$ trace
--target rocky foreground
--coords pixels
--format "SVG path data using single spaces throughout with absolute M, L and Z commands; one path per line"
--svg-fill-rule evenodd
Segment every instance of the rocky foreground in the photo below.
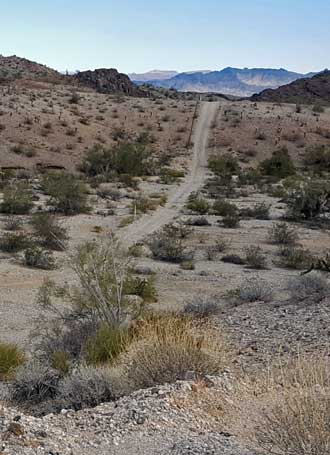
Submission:
M 212 378 L 202 381 L 186 381 L 136 392 L 113 403 L 103 404 L 95 408 L 81 411 L 64 410 L 58 415 L 51 414 L 41 418 L 24 415 L 16 409 L 0 406 L 0 453 L 13 455 L 24 454 L 70 455 L 155 454 L 163 455 L 167 454 L 252 455 L 248 450 L 244 450 L 235 440 L 235 436 L 226 432 L 219 419 L 220 411 L 217 396 L 227 388 L 229 383 L 227 379 L 223 378 Z

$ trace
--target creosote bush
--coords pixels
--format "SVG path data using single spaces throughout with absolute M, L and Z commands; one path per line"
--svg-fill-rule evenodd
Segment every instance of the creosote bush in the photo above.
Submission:
M 25 250 L 24 255 L 24 264 L 29 267 L 39 268 L 46 270 L 51 270 L 55 268 L 55 261 L 52 252 L 45 250 L 38 246 L 34 246 Z
M 103 176 L 107 179 L 114 177 L 114 176 L 127 175 L 135 177 L 146 175 L 152 175 L 154 167 L 152 155 L 151 151 L 144 144 L 138 143 L 122 143 L 112 148 L 108 148 L 98 145 L 92 148 L 87 154 L 80 168 L 90 177 Z
M 45 175 L 42 181 L 42 187 L 45 193 L 50 196 L 49 203 L 55 210 L 64 214 L 65 215 L 74 215 L 80 213 L 88 212 L 89 208 L 87 202 L 87 188 L 85 184 L 79 180 L 74 175 L 63 172 L 52 172 Z
M 279 245 L 284 245 L 291 246 L 295 244 L 298 239 L 298 235 L 294 227 L 292 227 L 286 223 L 281 222 L 277 222 L 270 228 L 269 233 L 269 238 L 272 243 Z
M 210 206 L 207 200 L 201 196 L 197 194 L 191 194 L 186 205 L 187 209 L 194 213 L 201 214 L 199 215 L 204 215 L 208 213 Z
M 264 160 L 260 165 L 260 170 L 264 175 L 271 176 L 279 178 L 284 178 L 291 175 L 295 174 L 295 168 L 292 160 L 288 152 L 288 151 L 285 147 L 280 149 L 273 152 L 271 158 Z
M 153 255 L 157 259 L 172 262 L 181 262 L 189 259 L 189 253 L 187 253 L 186 249 L 183 243 L 183 239 L 186 237 L 185 232 L 187 228 L 181 227 L 181 228 L 171 224 L 166 226 L 160 231 L 152 236 L 148 243 L 149 246 Z
M 5 187 L 3 197 L 3 201 L 0 207 L 1 212 L 4 213 L 14 215 L 21 215 L 28 214 L 31 210 L 33 206 L 32 193 L 31 188 L 27 184 L 20 182 L 9 185 Z

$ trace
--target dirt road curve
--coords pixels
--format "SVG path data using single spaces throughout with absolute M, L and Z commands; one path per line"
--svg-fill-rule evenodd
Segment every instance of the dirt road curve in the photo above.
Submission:
M 118 234 L 119 239 L 126 245 L 130 245 L 139 241 L 145 236 L 151 234 L 173 220 L 178 214 L 191 193 L 199 190 L 203 184 L 207 171 L 207 146 L 210 128 L 219 107 L 219 103 L 213 102 L 203 102 L 200 108 L 199 117 L 196 124 L 193 136 L 194 147 L 193 148 L 193 158 L 190 171 L 185 178 L 182 184 L 172 189 L 169 194 L 168 201 L 164 207 L 161 207 L 151 214 L 143 215 L 140 219 L 121 230 Z

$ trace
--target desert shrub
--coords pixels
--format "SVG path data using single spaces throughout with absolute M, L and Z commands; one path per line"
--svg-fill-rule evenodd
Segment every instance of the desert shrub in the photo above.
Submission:
M 193 260 L 186 260 L 182 262 L 181 263 L 180 265 L 182 270 L 195 270 L 195 264 Z
M 78 286 L 71 288 L 55 286 L 53 282 L 46 281 L 39 293 L 39 302 L 44 310 L 53 311 L 58 316 L 59 312 L 52 302 L 56 298 L 61 297 L 62 301 L 66 303 L 66 309 L 60 320 L 76 319 L 105 323 L 111 326 L 120 326 L 134 319 L 141 313 L 142 305 L 139 300 L 133 301 L 127 298 L 127 283 L 131 275 L 132 259 L 116 240 L 111 239 L 110 241 L 98 244 L 94 242 L 89 242 L 80 246 L 71 261 L 71 266 L 78 280 Z
M 262 250 L 259 246 L 251 246 L 246 249 L 246 253 L 245 262 L 246 263 L 248 267 L 255 269 L 264 269 L 267 267 L 267 263 L 266 258 Z
M 54 207 L 56 211 L 61 212 L 66 215 L 72 215 L 86 212 L 90 209 L 87 204 L 87 188 L 84 183 L 83 183 L 74 176 L 65 172 L 59 172 L 55 173 L 49 173 L 43 177 L 42 187 L 46 194 L 50 196 L 49 204 Z
M 187 209 L 194 213 L 201 214 L 199 215 L 204 215 L 208 213 L 210 206 L 207 200 L 201 196 L 197 194 L 191 194 L 186 205 Z
M 329 283 L 325 277 L 320 274 L 313 273 L 306 275 L 300 276 L 293 279 L 289 282 L 289 288 L 290 294 L 292 299 L 298 302 L 306 300 L 314 302 L 320 302 L 326 297 L 330 296 L 330 287 Z
M 323 145 L 315 145 L 307 148 L 305 154 L 304 161 L 307 166 L 313 166 L 316 170 L 321 171 L 325 171 L 330 169 L 330 148 Z
M 6 233 L 2 236 L 0 238 L 0 250 L 6 252 L 11 253 L 15 253 L 25 249 L 32 245 L 31 244 L 31 239 L 25 233 L 21 232 L 17 233 Z
M 68 101 L 69 101 L 70 104 L 79 104 L 80 98 L 79 94 L 77 92 L 73 92 L 70 97 Z
M 24 251 L 24 264 L 29 267 L 39 268 L 46 270 L 51 270 L 55 268 L 55 261 L 52 252 L 45 250 L 41 247 L 37 246 L 34 246 L 29 248 Z
M 0 343 L 0 381 L 6 380 L 12 378 L 14 374 L 16 369 L 25 362 L 25 355 L 23 351 L 15 345 L 4 343 Z
M 82 366 L 69 376 L 67 376 L 60 381 L 58 385 L 58 398 L 61 402 L 63 407 L 76 410 L 81 410 L 79 409 L 94 407 L 102 403 L 111 401 L 115 398 L 114 393 L 112 375 L 108 369 Z
M 230 254 L 223 256 L 221 259 L 221 261 L 225 263 L 229 263 L 237 265 L 245 265 L 245 260 L 238 255 L 234 254 Z
M 320 104 L 315 104 L 313 107 L 312 111 L 315 113 L 324 113 L 324 107 Z
M 59 372 L 61 376 L 65 376 L 66 375 L 70 372 L 71 366 L 70 357 L 68 353 L 64 351 L 55 351 L 52 353 L 51 360 L 51 367 L 55 370 Z
M 275 244 L 280 245 L 294 245 L 298 239 L 298 235 L 294 227 L 290 227 L 287 223 L 277 222 L 271 227 L 268 233 L 270 241 Z
M 131 340 L 131 336 L 128 328 L 112 327 L 103 323 L 94 335 L 88 338 L 85 347 L 85 358 L 87 363 L 93 365 L 108 363 L 112 363 L 127 346 Z
M 220 156 L 214 156 L 210 157 L 208 164 L 210 170 L 215 174 L 219 176 L 231 176 L 239 173 L 240 169 L 239 163 L 236 157 L 230 154 L 225 154 Z
M 217 199 L 213 204 L 212 208 L 214 213 L 219 216 L 234 216 L 237 214 L 238 210 L 237 206 L 223 199 Z
M 296 359 L 271 366 L 263 376 L 246 378 L 239 389 L 237 395 L 238 400 L 237 413 L 233 419 L 239 419 L 239 415 L 244 416 L 244 433 L 262 455 L 328 455 L 330 448 L 330 434 L 329 430 L 330 408 L 330 402 L 328 393 L 330 384 L 330 371 L 328 353 L 300 356 Z
M 295 174 L 295 168 L 292 160 L 286 148 L 282 148 L 273 152 L 271 158 L 265 160 L 260 163 L 260 170 L 264 175 L 271 176 L 279 178 L 284 178 L 290 175 Z
M 201 217 L 190 218 L 186 220 L 185 224 L 186 224 L 189 226 L 195 226 L 200 227 L 204 226 L 208 226 L 212 225 L 210 223 L 205 216 L 199 216 Z
M 223 226 L 226 228 L 232 228 L 230 229 L 238 228 L 240 224 L 240 218 L 237 213 L 232 215 L 227 215 L 223 217 L 222 222 Z
M 202 296 L 197 296 L 184 306 L 183 313 L 194 317 L 203 319 L 212 316 L 217 313 L 219 309 L 218 300 L 216 297 Z
M 81 168 L 87 175 L 92 177 L 102 175 L 108 178 L 124 174 L 131 176 L 138 176 L 149 175 L 153 173 L 153 161 L 151 152 L 143 144 L 123 143 L 109 149 L 99 145 L 93 147 L 87 154 L 82 164 Z
M 162 168 L 160 174 L 161 182 L 164 184 L 172 184 L 176 182 L 179 179 L 184 177 L 184 172 L 179 170 L 167 168 Z
M 163 229 L 152 236 L 148 243 L 154 258 L 166 261 L 173 262 L 181 262 L 187 259 L 189 255 L 188 254 L 183 243 L 183 239 L 175 229 L 173 229 L 173 225 L 166 225 Z
M 42 245 L 48 248 L 56 250 L 61 250 L 65 247 L 65 243 L 68 238 L 67 233 L 67 229 L 59 223 L 57 218 L 53 215 L 48 213 L 37 213 L 32 216 L 31 223 L 32 229 L 33 227 L 34 234 Z
M 147 279 L 138 277 L 128 277 L 125 283 L 125 294 L 130 295 L 137 296 L 143 299 L 144 302 L 157 302 L 157 291 L 154 283 L 154 279 L 152 278 Z
M 256 169 L 250 168 L 252 169 L 248 169 L 242 170 L 239 174 L 238 183 L 241 185 L 256 185 L 260 183 L 263 177 L 262 176 L 260 172 L 260 169 Z
M 326 211 L 330 200 L 330 186 L 328 182 L 324 181 L 307 181 L 296 188 L 291 190 L 287 198 L 288 210 L 287 217 L 300 220 L 301 219 L 310 220 L 321 215 L 322 213 Z
M 258 220 L 268 220 L 270 216 L 269 211 L 270 213 L 270 206 L 265 203 L 266 202 L 262 202 L 256 204 L 252 207 L 241 210 L 240 213 L 241 216 L 250 218 L 254 218 Z
M 309 251 L 301 247 L 292 245 L 284 246 L 279 250 L 279 259 L 275 262 L 278 266 L 291 269 L 303 270 L 309 268 L 313 261 L 313 257 Z
M 17 231 L 21 229 L 23 224 L 23 222 L 21 218 L 14 216 L 8 216 L 8 217 L 5 222 L 5 227 L 4 225 L 5 230 L 10 231 Z
M 56 396 L 58 383 L 60 377 L 59 373 L 44 362 L 42 363 L 38 361 L 31 361 L 18 368 L 16 372 L 15 378 L 12 382 L 12 400 L 17 403 L 23 403 L 27 402 L 34 403 L 39 403 L 47 399 L 51 399 Z
M 158 384 L 169 383 L 185 378 L 186 374 L 191 371 L 201 375 L 218 373 L 225 365 L 228 351 L 223 339 L 219 336 L 219 332 L 207 326 L 200 327 L 189 318 L 166 315 L 164 316 L 154 317 L 142 323 L 136 340 L 130 346 L 121 363 L 128 380 L 134 389 L 139 389 L 153 386 Z
M 269 283 L 258 276 L 254 276 L 254 277 L 246 279 L 240 286 L 238 290 L 238 295 L 239 299 L 243 302 L 253 302 L 260 301 L 267 302 L 271 300 L 273 296 L 273 290 Z
M 3 201 L 1 204 L 0 209 L 2 213 L 19 215 L 28 214 L 31 210 L 33 206 L 32 192 L 29 186 L 24 183 L 20 182 L 18 183 L 12 184 L 5 187 L 3 195 Z

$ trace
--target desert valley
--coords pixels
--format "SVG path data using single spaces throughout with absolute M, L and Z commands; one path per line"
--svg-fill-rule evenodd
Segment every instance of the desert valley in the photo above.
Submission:
M 129 77 L 110 68 L 65 75 L 26 58 L 0 57 L 0 421 L 0 454 L 124 454 L 327 455 L 330 450 L 329 416 L 330 231 L 330 72 L 304 75 L 278 87 L 242 94 L 181 91 L 163 84 L 150 84 L 147 76 L 137 86 Z

